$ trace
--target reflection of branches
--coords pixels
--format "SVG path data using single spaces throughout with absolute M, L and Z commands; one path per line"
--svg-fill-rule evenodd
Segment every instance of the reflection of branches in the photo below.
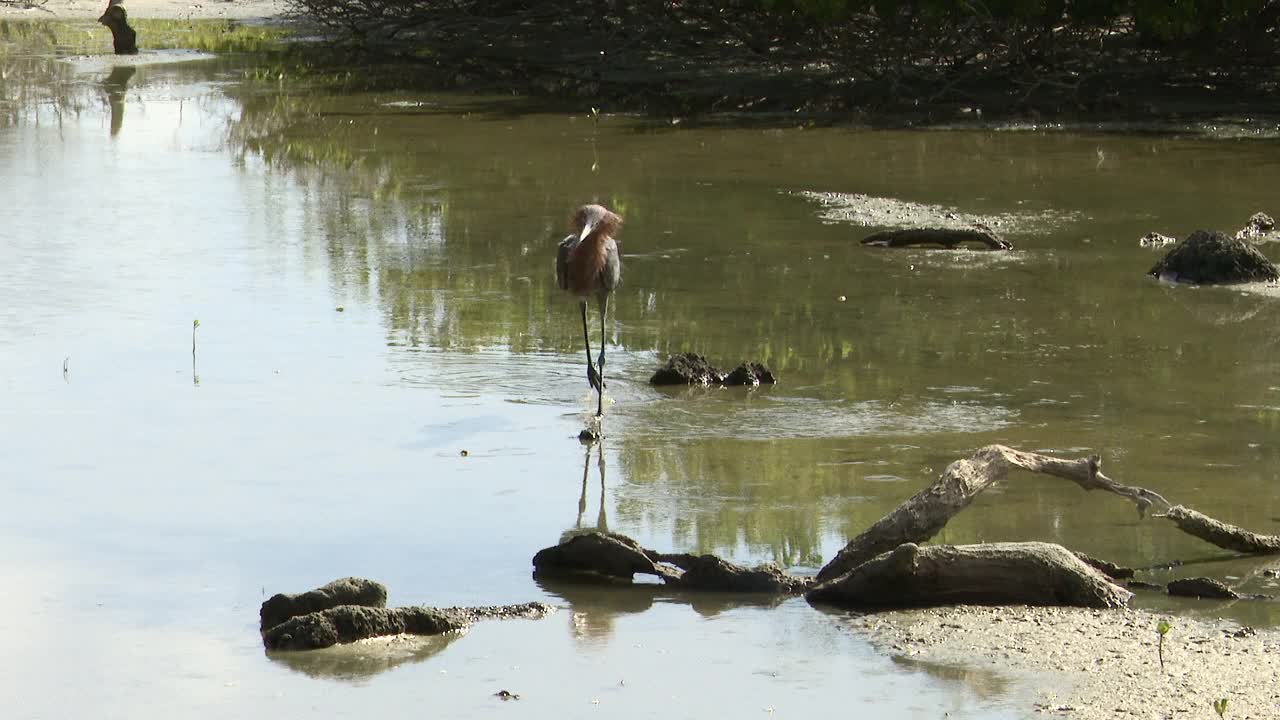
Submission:
M 18 9 L 36 9 L 51 13 L 53 12 L 43 7 L 45 6 L 48 0 L 0 0 L 0 6 Z
M 1227 32 L 1188 69 L 1186 57 L 1144 45 L 1130 17 L 1089 20 L 1067 17 L 1061 3 L 1049 3 L 1040 15 L 1023 16 L 970 0 L 943 14 L 916 12 L 914 3 L 900 3 L 896 11 L 849 13 L 822 19 L 796 12 L 778 12 L 774 3 L 740 0 L 716 3 L 624 0 L 602 4 L 589 0 L 481 1 L 477 0 L 362 0 L 344 4 L 321 0 L 289 0 L 294 10 L 360 40 L 362 47 L 422 64 L 437 82 L 490 82 L 506 87 L 670 111 L 841 109 L 850 106 L 931 113 L 950 103 L 1003 108 L 1098 109 L 1099 104 L 1137 103 L 1124 92 L 1133 88 L 1152 98 L 1154 87 L 1199 96 L 1209 102 L 1228 89 L 1266 94 L 1269 74 L 1239 63 L 1249 33 L 1239 29 Z M 1260 65 L 1275 63 L 1269 54 L 1253 52 Z M 1191 79 L 1212 76 L 1212 88 Z M 582 18 L 593 18 L 585 33 Z

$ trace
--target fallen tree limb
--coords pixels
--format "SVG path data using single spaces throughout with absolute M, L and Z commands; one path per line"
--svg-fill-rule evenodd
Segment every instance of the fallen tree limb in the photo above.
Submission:
M 1280 537 L 1258 535 L 1214 520 L 1194 511 L 1174 505 L 1160 494 L 1145 488 L 1121 484 L 1102 474 L 1099 456 L 1068 460 L 1013 449 L 999 444 L 980 448 L 972 457 L 952 462 L 932 485 L 910 498 L 851 541 L 818 574 L 819 581 L 831 580 L 878 555 L 908 542 L 921 543 L 934 536 L 956 514 L 969 505 L 978 494 L 995 483 L 1005 479 L 1010 468 L 1017 468 L 1069 480 L 1087 491 L 1102 490 L 1127 499 L 1144 515 L 1151 509 L 1153 516 L 1173 520 L 1183 531 L 1226 549 L 1255 554 L 1280 553 Z
M 1171 508 L 1161 516 L 1173 521 L 1184 532 L 1223 548 L 1249 554 L 1280 554 L 1280 536 L 1272 536 L 1260 535 L 1236 526 L 1223 523 L 1191 509 L 1179 505 Z
M 805 594 L 809 601 L 859 607 L 901 607 L 905 605 L 933 606 L 951 604 L 1010 604 L 1055 605 L 1103 608 L 1122 607 L 1133 595 L 1117 585 L 1061 545 L 1033 542 L 951 546 L 920 546 L 909 542 L 863 563 L 834 580 L 819 585 Z

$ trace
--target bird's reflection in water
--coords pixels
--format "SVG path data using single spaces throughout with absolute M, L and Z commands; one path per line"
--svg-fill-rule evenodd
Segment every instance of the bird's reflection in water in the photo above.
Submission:
M 101 86 L 105 92 L 110 109 L 110 133 L 113 137 L 118 134 L 122 126 L 127 85 L 138 69 L 131 65 L 122 65 L 114 66 L 108 76 L 102 81 Z
M 767 594 L 731 593 L 679 590 L 667 586 L 654 576 L 638 575 L 632 580 L 589 574 L 563 574 L 535 572 L 534 578 L 539 587 L 548 594 L 559 597 L 568 604 L 572 632 L 575 640 L 585 643 L 601 643 L 611 639 L 616 618 L 648 611 L 657 603 L 684 604 L 703 617 L 712 617 L 729 610 L 744 607 L 772 607 L 786 600 L 787 596 Z M 592 443 L 585 446 L 582 482 L 575 525 L 561 534 L 561 543 L 567 542 L 575 535 L 592 531 L 609 532 L 606 510 L 606 468 L 603 443 Z M 596 451 L 596 464 L 599 476 L 599 510 L 594 527 L 582 523 L 587 512 L 592 450 Z
M 582 523 L 587 506 L 587 500 L 591 453 L 593 446 L 597 452 L 597 463 L 600 484 L 599 503 L 599 508 L 595 526 L 584 528 L 589 530 L 593 529 L 602 532 L 608 532 L 605 490 L 606 486 L 606 466 L 604 457 L 603 442 L 596 442 L 585 445 L 581 492 L 578 505 L 578 513 L 574 528 L 561 534 L 561 542 L 567 541 L 573 534 L 584 529 Z

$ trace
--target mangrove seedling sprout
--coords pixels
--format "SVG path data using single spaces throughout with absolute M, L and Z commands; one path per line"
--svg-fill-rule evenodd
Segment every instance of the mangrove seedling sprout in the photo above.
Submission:
M 1163 648 L 1163 644 L 1165 637 L 1171 629 L 1170 623 L 1165 620 L 1161 620 L 1158 624 L 1156 629 L 1158 634 L 1158 656 L 1161 672 L 1164 673 Z
M 193 320 L 192 333 L 192 352 L 194 356 L 196 353 L 196 339 L 197 331 L 200 325 L 200 321 L 197 319 Z
M 1214 701 L 1213 706 L 1214 709 L 1220 718 L 1225 718 L 1225 714 L 1228 703 L 1228 699 L 1224 697 Z

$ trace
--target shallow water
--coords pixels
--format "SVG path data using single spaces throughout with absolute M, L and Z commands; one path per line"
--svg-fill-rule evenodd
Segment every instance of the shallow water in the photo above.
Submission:
M 622 117 L 523 111 L 518 101 L 409 92 L 329 92 L 290 78 L 268 79 L 237 58 L 132 64 L 131 70 L 21 55 L 0 57 L 0 176 L 9 212 L 0 233 L 0 422 L 6 459 L 0 507 L 0 633 L 7 639 L 0 693 L 22 717 L 348 716 L 418 712 L 457 718 L 516 711 L 535 717 L 793 716 L 834 707 L 881 718 L 1020 718 L 1020 690 L 989 677 L 897 664 L 800 599 L 765 608 L 720 598 L 636 595 L 537 585 L 528 558 L 574 527 L 608 527 L 654 547 L 816 570 L 849 538 L 931 480 L 948 463 L 989 442 L 1073 456 L 1099 452 L 1110 475 L 1260 532 L 1280 532 L 1276 495 L 1280 390 L 1275 293 L 1163 286 L 1142 276 L 1157 256 L 1136 243 L 1150 229 L 1180 236 L 1199 226 L 1232 229 L 1274 200 L 1280 150 L 1273 141 L 1023 132 L 682 128 Z M 394 653 L 342 649 L 307 657 L 264 655 L 256 632 L 258 604 L 274 591 L 300 591 L 353 573 L 387 583 L 393 604 L 467 605 L 546 600 L 563 608 L 547 620 L 482 623 L 458 639 L 413 643 Z M 982 497 L 941 534 L 940 542 L 1047 539 L 1127 565 L 1222 555 L 1113 499 L 1023 473 Z M 606 442 L 590 451 L 574 440 L 595 405 L 585 382 L 577 308 L 554 289 L 551 259 L 574 203 L 598 199 L 623 213 L 624 284 L 610 307 Z M 987 214 L 1053 218 L 1010 234 L 1013 254 L 866 251 L 856 241 L 872 230 L 829 220 L 804 191 L 863 193 Z M 782 377 L 776 388 L 657 391 L 645 381 L 669 352 L 697 350 L 722 365 L 758 358 Z M 1138 604 L 1275 625 L 1276 603 L 1174 604 L 1140 595 Z M 1276 592 L 1249 562 L 1193 564 L 1168 573 L 1247 577 L 1246 591 Z M 506 705 L 491 695 L 502 688 L 523 696 Z

